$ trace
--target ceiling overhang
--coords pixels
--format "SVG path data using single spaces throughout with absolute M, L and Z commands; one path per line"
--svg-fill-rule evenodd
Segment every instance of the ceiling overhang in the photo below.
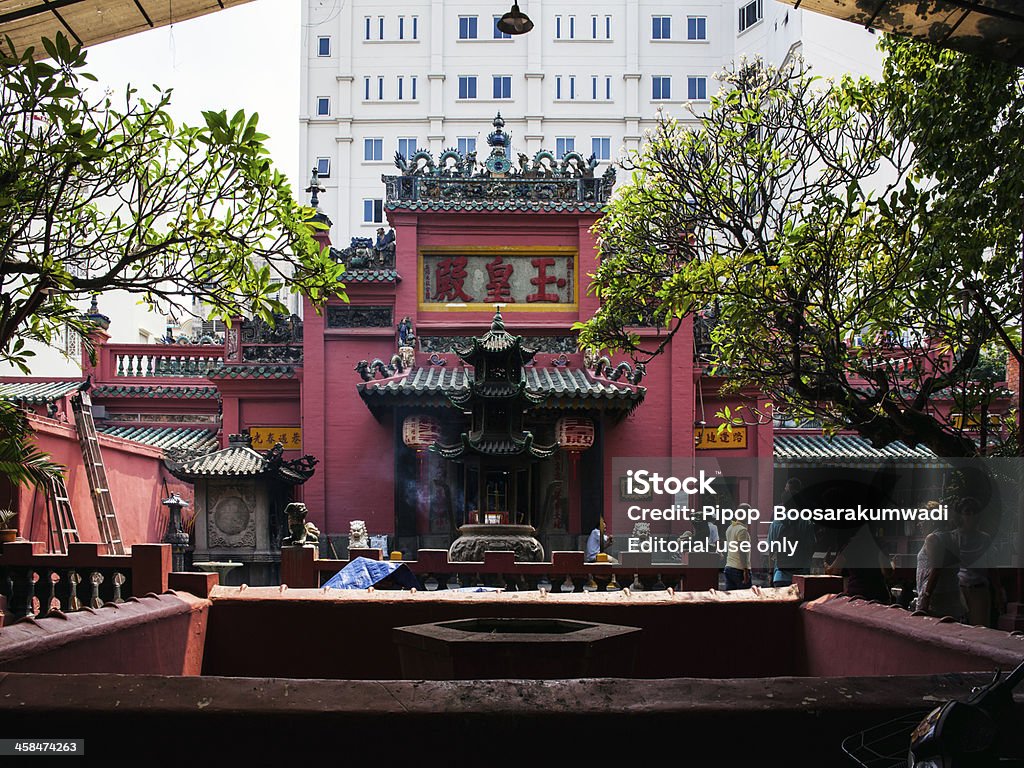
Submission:
M 175 23 L 244 3 L 250 0 L 0 0 L 0 39 L 9 35 L 19 52 L 30 46 L 35 47 L 37 59 L 45 56 L 41 43 L 42 38 L 54 38 L 60 31 L 73 42 L 88 46 Z
M 1004 60 L 1017 65 L 1024 65 L 1024 4 L 1015 0 L 878 0 L 780 0 L 787 4 L 871 28 L 906 36 L 967 53 Z

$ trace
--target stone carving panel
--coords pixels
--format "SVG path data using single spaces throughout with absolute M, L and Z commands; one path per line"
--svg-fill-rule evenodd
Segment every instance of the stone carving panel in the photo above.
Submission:
M 389 306 L 361 305 L 341 305 L 328 307 L 327 316 L 327 328 L 389 328 L 394 325 L 393 314 L 393 308 Z
M 226 486 L 221 488 L 210 488 L 211 501 L 207 524 L 209 547 L 214 548 L 220 547 L 235 548 L 256 548 L 256 503 L 254 489 L 237 486 Z

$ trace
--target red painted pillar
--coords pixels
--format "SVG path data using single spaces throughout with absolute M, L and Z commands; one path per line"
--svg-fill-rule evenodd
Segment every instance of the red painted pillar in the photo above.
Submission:
M 300 406 L 303 440 L 303 453 L 316 457 L 320 462 L 313 476 L 304 484 L 303 491 L 304 502 L 309 510 L 309 520 L 320 527 L 324 533 L 337 532 L 332 526 L 331 511 L 327 505 L 326 482 L 326 472 L 328 464 L 326 448 L 326 410 L 328 399 L 325 384 L 325 308 L 318 314 L 307 299 L 303 302 L 303 373 L 300 398 Z

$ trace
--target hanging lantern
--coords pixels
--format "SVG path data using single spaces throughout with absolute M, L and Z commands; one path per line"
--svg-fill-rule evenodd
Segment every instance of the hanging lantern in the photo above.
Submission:
M 402 435 L 404 444 L 420 453 L 428 449 L 441 437 L 441 427 L 436 418 L 424 415 L 408 416 L 403 423 Z
M 428 465 L 426 452 L 441 436 L 441 425 L 435 417 L 424 415 L 415 415 L 405 418 L 402 427 L 402 436 L 404 444 L 416 452 L 418 468 L 418 481 L 416 489 L 416 502 L 417 534 L 430 534 Z
M 556 424 L 556 439 L 562 449 L 573 454 L 581 453 L 593 446 L 595 437 L 595 428 L 593 423 L 590 419 L 578 417 L 562 417 Z

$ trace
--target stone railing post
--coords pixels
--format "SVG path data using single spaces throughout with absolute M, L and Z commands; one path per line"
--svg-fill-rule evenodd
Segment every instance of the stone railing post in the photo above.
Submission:
M 141 597 L 150 593 L 161 594 L 168 590 L 168 576 L 172 569 L 172 549 L 170 544 L 136 544 L 131 547 L 132 569 L 132 590 L 134 596 Z
M 292 588 L 316 588 L 320 586 L 315 563 L 316 557 L 316 548 L 301 546 L 287 546 L 282 548 L 281 565 L 281 583 Z

